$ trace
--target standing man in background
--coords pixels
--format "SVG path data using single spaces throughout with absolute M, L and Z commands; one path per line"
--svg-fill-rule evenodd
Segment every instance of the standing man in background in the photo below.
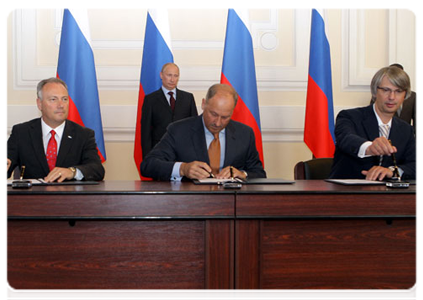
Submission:
M 149 153 L 160 140 L 166 131 L 167 126 L 172 122 L 189 117 L 198 115 L 193 94 L 178 89 L 177 86 L 179 79 L 179 67 L 173 63 L 167 63 L 162 68 L 160 75 L 162 82 L 162 87 L 158 90 L 149 94 L 145 97 L 142 109 L 141 126 L 141 142 L 143 158 Z

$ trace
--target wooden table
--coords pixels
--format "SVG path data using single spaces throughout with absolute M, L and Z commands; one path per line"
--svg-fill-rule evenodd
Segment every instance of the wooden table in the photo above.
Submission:
M 52 186 L 35 186 L 28 190 L 14 190 L 8 187 L 8 280 L 11 286 L 18 289 L 151 289 L 256 288 L 275 289 L 346 288 L 405 289 L 413 286 L 416 278 L 415 229 L 416 186 L 401 190 L 388 189 L 383 186 L 345 186 L 319 181 L 298 181 L 289 185 L 245 185 L 239 190 L 226 190 L 219 186 L 197 185 L 187 183 L 125 181 L 106 181 L 96 185 Z

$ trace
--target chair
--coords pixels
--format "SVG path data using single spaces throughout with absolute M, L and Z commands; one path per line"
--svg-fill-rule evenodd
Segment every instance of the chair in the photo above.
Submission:
M 20 179 L 21 171 L 19 166 L 18 166 L 14 169 L 13 174 L 13 179 Z
M 333 158 L 316 158 L 318 159 L 313 159 L 306 161 L 302 161 L 297 163 L 294 168 L 294 180 L 324 179 L 328 179 L 332 166 Z

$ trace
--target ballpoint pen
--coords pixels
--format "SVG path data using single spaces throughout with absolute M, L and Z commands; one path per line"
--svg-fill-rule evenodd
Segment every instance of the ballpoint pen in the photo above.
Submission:
M 230 166 L 230 176 L 232 180 L 234 179 L 233 174 L 233 168 L 234 167 Z
M 392 153 L 391 156 L 392 159 L 394 164 L 394 169 L 392 178 L 395 179 L 400 180 L 400 175 L 399 173 L 397 164 L 396 159 L 395 153 Z M 392 143 L 390 139 L 389 141 L 392 146 Z
M 21 180 L 23 180 L 23 178 L 25 170 L 25 166 L 22 166 L 21 170 L 20 179 Z

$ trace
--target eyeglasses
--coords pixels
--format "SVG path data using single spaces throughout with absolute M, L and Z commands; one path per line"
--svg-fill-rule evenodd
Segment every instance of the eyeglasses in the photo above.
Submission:
M 394 95 L 397 96 L 403 93 L 404 92 L 406 92 L 402 89 L 399 89 L 393 90 L 389 88 L 385 87 L 381 87 L 377 86 L 377 89 L 381 90 L 382 92 L 385 96 L 390 95 L 391 95 L 393 91 L 394 93 Z

